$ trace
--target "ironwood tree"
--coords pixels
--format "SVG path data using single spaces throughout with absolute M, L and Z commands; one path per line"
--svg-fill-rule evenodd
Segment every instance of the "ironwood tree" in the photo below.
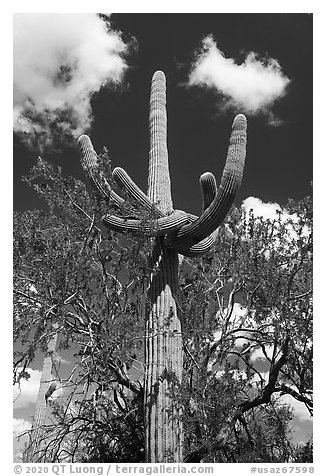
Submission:
M 289 461 L 295 453 L 290 434 L 291 410 L 281 402 L 285 394 L 307 406 L 307 411 L 312 412 L 312 309 L 311 282 L 312 264 L 311 201 L 306 199 L 298 203 L 288 202 L 287 208 L 294 218 L 270 221 L 248 216 L 235 207 L 223 227 L 214 248 L 205 257 L 183 261 L 179 274 L 180 288 L 177 298 L 178 311 L 183 323 L 183 387 L 176 387 L 173 397 L 183 409 L 185 461 Z M 34 176 L 47 175 L 37 186 L 57 204 L 57 196 L 62 196 L 61 205 L 51 213 L 39 211 L 17 214 L 14 221 L 15 305 L 15 359 L 16 379 L 24 378 L 38 351 L 46 352 L 51 335 L 59 329 L 57 353 L 75 352 L 73 367 L 62 374 L 63 397 L 47 405 L 52 417 L 45 422 L 43 455 L 49 460 L 144 462 L 144 428 L 142 386 L 144 367 L 142 339 L 144 303 L 137 298 L 145 289 L 149 244 L 144 240 L 127 235 L 123 237 L 96 228 L 102 212 L 92 215 L 97 205 L 95 198 L 89 199 L 84 185 L 70 181 L 69 185 L 52 167 L 40 162 L 34 170 Z M 52 190 L 42 187 L 52 176 Z M 29 292 L 32 283 L 38 294 Z M 254 359 L 255 352 L 260 352 L 261 359 Z
M 14 288 L 15 318 L 14 337 L 18 344 L 15 354 L 15 381 L 25 378 L 37 351 L 47 352 L 49 340 L 58 334 L 58 353 L 74 349 L 74 365 L 61 379 L 63 397 L 48 404 L 51 414 L 42 428 L 43 445 L 38 454 L 40 461 L 100 461 L 141 462 L 152 460 L 180 461 L 197 462 L 288 461 L 296 454 L 290 438 L 291 410 L 281 402 L 285 393 L 301 402 L 312 412 L 312 304 L 311 300 L 312 232 L 311 202 L 308 198 L 297 203 L 290 201 L 286 205 L 287 219 L 280 212 L 279 219 L 267 221 L 234 208 L 219 229 L 218 235 L 207 238 L 200 235 L 215 232 L 205 226 L 199 232 L 194 224 L 203 223 L 221 198 L 211 175 L 206 173 L 202 180 L 204 220 L 182 212 L 162 213 L 159 199 L 141 193 L 123 170 L 118 167 L 113 173 L 107 152 L 98 158 L 85 135 L 81 140 L 84 164 L 89 176 L 96 186 L 96 193 L 90 194 L 83 183 L 63 177 L 61 172 L 40 159 L 27 180 L 47 202 L 47 211 L 32 211 L 14 215 Z M 173 287 L 159 304 L 169 312 L 158 315 L 159 324 L 151 310 L 166 283 L 163 278 L 150 283 L 148 277 L 164 269 L 152 265 L 161 254 L 173 254 L 173 272 L 177 272 L 179 286 Z M 164 413 L 159 415 L 165 425 L 157 434 L 157 416 L 164 401 Z M 161 376 L 154 363 L 160 362 L 166 370 Z M 115 181 L 123 190 L 123 197 L 115 194 Z M 165 343 L 170 353 L 155 352 Z M 191 238 L 193 231 L 201 242 L 198 247 Z M 157 125 L 160 121 L 153 111 L 152 120 Z M 185 256 L 179 265 L 178 252 Z M 56 354 L 52 365 L 59 365 Z M 234 137 L 239 133 L 235 122 Z M 192 256 L 204 250 L 203 256 Z M 144 320 L 147 324 L 144 342 Z

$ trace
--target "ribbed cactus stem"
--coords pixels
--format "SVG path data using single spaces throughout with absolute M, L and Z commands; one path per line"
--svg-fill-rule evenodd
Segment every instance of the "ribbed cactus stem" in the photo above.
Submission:
M 127 219 L 115 216 L 116 215 L 107 215 L 103 217 L 103 223 L 111 229 L 122 233 L 131 232 L 141 234 L 146 234 L 149 236 L 163 236 L 179 229 L 184 224 L 188 223 L 188 214 L 180 210 L 177 210 L 170 215 L 160 218 L 147 221 L 138 219 Z
M 204 239 L 218 228 L 225 218 L 233 203 L 241 183 L 246 152 L 246 119 L 244 115 L 240 114 L 234 119 L 231 135 L 227 158 L 218 192 L 213 201 L 198 219 L 191 224 L 183 226 L 179 231 L 166 237 L 166 245 L 169 249 L 178 250 L 179 247 L 185 248 L 190 247 Z
M 212 248 L 216 239 L 219 230 L 215 230 L 215 231 L 205 238 L 199 242 L 189 247 L 184 247 L 181 245 L 179 245 L 176 251 L 180 254 L 187 257 L 196 257 L 200 256 L 204 254 Z M 217 194 L 217 189 L 216 180 L 213 174 L 209 172 L 203 173 L 200 178 L 200 183 L 202 195 L 203 211 L 207 209 L 211 204 L 215 198 Z M 195 222 L 199 217 L 188 213 L 188 219 L 190 223 Z
M 213 174 L 209 172 L 206 172 L 200 176 L 200 183 L 202 195 L 203 207 L 203 211 L 207 209 L 211 204 L 215 198 L 217 194 L 217 189 L 216 180 Z
M 84 169 L 90 181 L 99 194 L 105 199 L 112 202 L 117 206 L 121 206 L 124 204 L 124 200 L 113 190 L 99 169 L 98 158 L 91 141 L 87 135 L 83 135 L 78 138 L 78 143 L 80 150 L 82 159 L 81 162 Z
M 34 415 L 34 418 L 32 428 L 32 443 L 29 452 L 28 460 L 31 462 L 35 462 L 40 461 L 38 454 L 39 454 L 45 442 L 42 440 L 42 428 L 45 422 L 46 412 L 46 400 L 45 396 L 50 384 L 53 380 L 52 373 L 52 367 L 53 363 L 52 361 L 56 346 L 57 338 L 57 333 L 55 333 L 48 344 L 48 356 L 44 359 L 42 372 Z
M 177 314 L 175 299 L 178 276 L 178 256 L 176 252 L 167 250 L 162 239 L 158 238 L 155 242 L 149 267 L 154 270 L 150 277 L 148 294 L 149 300 L 149 306 L 146 313 L 145 358 L 145 386 L 144 399 L 146 438 L 145 447 L 147 462 L 182 462 L 182 422 L 175 403 L 171 397 L 172 385 L 180 385 L 182 374 L 182 345 L 181 324 Z M 168 161 L 167 140 L 166 95 L 165 74 L 158 70 L 153 76 L 151 89 L 149 121 L 150 129 L 150 143 L 148 189 L 147 195 L 152 202 L 157 203 L 158 208 L 166 214 L 170 214 L 173 209 Z
M 214 232 L 204 239 L 192 246 L 184 248 L 180 245 L 181 246 L 178 246 L 177 252 L 182 255 L 188 257 L 196 257 L 200 256 L 204 254 L 211 249 L 215 242 L 216 238 L 218 234 L 218 230 L 215 230 Z
M 147 462 L 182 462 L 182 424 L 180 412 L 172 398 L 171 393 L 174 384 L 180 385 L 182 376 L 182 362 L 183 358 L 181 324 L 177 314 L 175 295 L 178 285 L 178 254 L 167 250 L 159 239 L 155 243 L 151 263 L 153 270 L 150 279 L 148 294 L 148 308 L 146 314 L 145 355 L 145 362 L 146 368 L 144 392 L 146 438 L 145 446 Z
M 124 169 L 120 167 L 116 167 L 113 171 L 112 175 L 121 190 L 125 190 L 137 203 L 141 207 L 159 217 L 165 217 L 164 213 L 157 208 L 150 200 L 139 188 L 133 181 Z
M 150 112 L 149 117 L 150 139 L 149 166 L 148 185 L 148 196 L 151 201 L 157 204 L 159 209 L 165 213 L 170 213 L 173 208 L 171 193 L 171 188 L 168 159 L 167 140 L 167 125 L 166 102 L 166 80 L 163 71 L 158 71 L 153 74 L 151 89 L 150 100 Z
M 204 254 L 211 249 L 215 242 L 218 233 L 218 229 L 199 242 L 189 247 L 183 247 L 182 245 L 178 245 L 177 252 L 182 255 L 188 257 L 195 257 L 200 256 Z M 194 215 L 188 213 L 188 222 L 192 223 L 198 220 L 198 216 Z M 210 202 L 206 195 L 206 199 L 202 201 L 206 202 L 206 206 L 209 206 Z M 210 194 L 210 198 L 214 198 L 213 194 Z M 165 238 L 165 242 L 166 241 L 168 234 Z M 212 192 L 212 190 L 209 191 Z

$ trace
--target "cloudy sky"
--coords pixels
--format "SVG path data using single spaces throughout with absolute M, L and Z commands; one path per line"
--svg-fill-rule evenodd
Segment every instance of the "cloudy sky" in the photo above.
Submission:
M 148 141 L 148 104 L 151 76 L 158 68 L 165 72 L 167 81 L 168 144 L 174 206 L 198 214 L 201 208 L 199 176 L 206 171 L 212 171 L 219 180 L 224 164 L 233 116 L 241 111 L 248 117 L 248 149 L 243 184 L 235 204 L 252 208 L 259 214 L 270 216 L 290 198 L 299 199 L 311 193 L 312 167 L 312 16 L 305 14 L 162 14 L 113 14 L 100 17 L 92 14 L 15 14 L 14 19 L 14 102 L 13 117 L 14 139 L 14 210 L 23 210 L 42 206 L 36 195 L 21 182 L 39 154 L 52 163 L 62 165 L 64 173 L 83 179 L 76 143 L 77 136 L 86 131 L 91 137 L 98 152 L 107 145 L 114 165 L 124 167 L 135 181 L 145 190 L 147 179 Z M 29 386 L 16 401 L 16 429 L 23 428 L 35 401 L 34 387 L 38 386 L 39 372 L 35 367 Z M 299 438 L 304 438 L 312 430 L 308 419 L 299 411 L 297 420 Z
M 76 146 L 76 137 L 85 131 L 90 134 L 97 150 L 101 151 L 104 145 L 108 147 L 114 164 L 124 167 L 138 184 L 145 189 L 147 181 L 148 137 L 148 102 L 151 77 L 155 70 L 162 69 L 167 76 L 168 140 L 172 186 L 175 208 L 184 208 L 193 213 L 199 212 L 201 204 L 198 180 L 200 173 L 211 171 L 219 178 L 224 164 L 232 120 L 235 114 L 242 112 L 248 116 L 248 149 L 243 183 L 237 203 L 252 195 L 263 201 L 284 204 L 289 197 L 300 199 L 311 192 L 312 168 L 312 16 L 305 14 L 113 14 L 106 22 L 93 14 L 25 14 L 14 15 L 14 207 L 18 210 L 38 206 L 37 196 L 20 182 L 39 154 L 53 163 L 62 165 L 65 173 L 83 178 Z

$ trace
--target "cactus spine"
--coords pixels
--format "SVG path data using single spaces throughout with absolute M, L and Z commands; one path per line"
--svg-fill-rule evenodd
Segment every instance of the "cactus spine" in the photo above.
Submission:
M 112 176 L 120 187 L 129 193 L 142 209 L 152 211 L 154 217 L 145 231 L 153 236 L 153 243 L 147 292 L 148 296 L 145 320 L 145 361 L 144 394 L 145 428 L 146 432 L 145 447 L 147 462 L 181 462 L 183 458 L 183 446 L 182 411 L 175 402 L 172 396 L 175 385 L 181 384 L 183 361 L 181 322 L 177 314 L 175 298 L 178 287 L 178 253 L 187 256 L 197 256 L 207 251 L 214 244 L 217 229 L 229 211 L 241 182 L 245 158 L 246 140 L 246 117 L 240 114 L 234 119 L 227 159 L 219 189 L 217 187 L 214 175 L 208 172 L 200 176 L 203 204 L 203 212 L 200 217 L 173 209 L 168 159 L 167 140 L 166 91 L 165 74 L 158 70 L 153 76 L 151 89 L 149 121 L 150 131 L 150 142 L 148 188 L 147 195 L 142 192 L 123 169 L 119 168 L 114 169 Z M 114 192 L 99 171 L 96 154 L 89 138 L 84 135 L 79 138 L 82 164 L 93 184 L 103 197 L 111 199 L 115 205 L 123 204 L 123 199 Z M 103 223 L 117 231 L 125 232 L 140 233 L 144 230 L 144 223 L 139 219 L 129 219 L 108 215 L 103 218 Z

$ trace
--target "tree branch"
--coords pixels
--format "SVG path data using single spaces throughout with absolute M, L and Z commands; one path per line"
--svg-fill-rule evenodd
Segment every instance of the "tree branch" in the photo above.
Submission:
M 208 453 L 212 451 L 216 451 L 225 448 L 226 445 L 234 424 L 236 420 L 243 421 L 243 414 L 251 409 L 263 404 L 270 402 L 272 394 L 280 390 L 276 386 L 276 382 L 280 371 L 287 361 L 289 342 L 289 337 L 287 337 L 282 347 L 282 355 L 270 370 L 268 383 L 259 395 L 252 400 L 247 400 L 241 403 L 240 403 L 233 416 L 220 431 L 215 441 L 209 445 L 203 445 L 192 452 L 185 458 L 184 462 L 201 462 L 202 458 Z

